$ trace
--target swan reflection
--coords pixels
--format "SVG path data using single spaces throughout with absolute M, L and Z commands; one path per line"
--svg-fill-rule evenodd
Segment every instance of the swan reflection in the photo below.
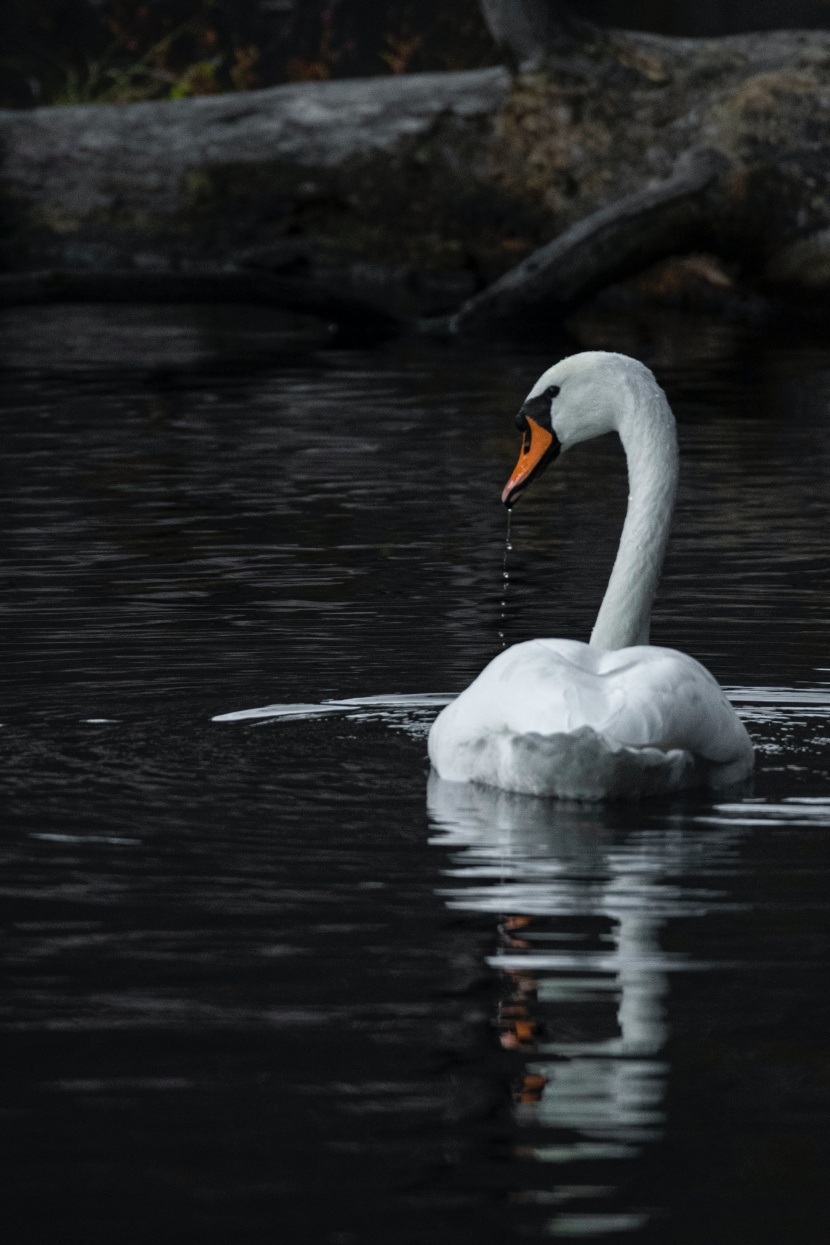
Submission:
M 682 956 L 662 951 L 659 932 L 669 916 L 704 913 L 718 893 L 678 886 L 678 875 L 699 869 L 702 844 L 686 813 L 652 819 L 635 806 L 581 805 L 541 800 L 481 786 L 445 782 L 432 773 L 428 785 L 428 811 L 437 834 L 431 841 L 450 851 L 449 883 L 440 893 L 450 908 L 493 914 L 497 941 L 488 963 L 500 973 L 503 995 L 496 1020 L 501 1045 L 517 1066 L 513 1092 L 517 1124 L 528 1128 L 533 1145 L 520 1147 L 527 1158 L 556 1164 L 561 1186 L 522 1192 L 520 1199 L 569 1206 L 548 1228 L 556 1236 L 637 1230 L 650 1218 L 650 1209 L 621 1205 L 622 1168 L 662 1135 L 667 1064 L 664 1055 L 667 1030 L 664 1004 L 669 972 L 692 967 Z M 585 1183 L 585 1163 L 600 1163 L 604 1183 Z M 609 1164 L 615 1183 L 608 1185 Z

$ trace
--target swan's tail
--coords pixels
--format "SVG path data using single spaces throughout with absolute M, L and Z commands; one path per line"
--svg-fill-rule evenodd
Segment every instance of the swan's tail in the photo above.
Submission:
M 455 781 L 477 782 L 528 795 L 588 801 L 638 799 L 706 784 L 707 779 L 691 754 L 681 749 L 663 750 L 653 747 L 637 748 L 613 744 L 588 726 L 573 732 L 547 735 L 499 733 L 458 749 L 453 765 L 454 773 L 441 773 L 440 777 Z

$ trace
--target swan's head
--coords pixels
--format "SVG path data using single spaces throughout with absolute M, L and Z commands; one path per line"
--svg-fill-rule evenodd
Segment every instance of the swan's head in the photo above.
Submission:
M 561 452 L 581 442 L 620 429 L 620 416 L 626 405 L 625 398 L 644 385 L 656 389 L 657 385 L 651 372 L 641 363 L 624 355 L 598 351 L 582 353 L 565 358 L 547 370 L 534 385 L 516 417 L 516 425 L 525 436 L 519 460 L 502 493 L 502 501 L 510 509 L 520 494 Z

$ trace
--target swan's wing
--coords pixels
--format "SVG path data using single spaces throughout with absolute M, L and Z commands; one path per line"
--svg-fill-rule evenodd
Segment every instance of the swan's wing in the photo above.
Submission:
M 727 765 L 746 759 L 751 766 L 752 746 L 745 728 L 718 683 L 705 667 L 687 655 L 675 650 L 646 646 L 624 650 L 606 656 L 626 660 L 611 664 L 605 677 L 610 678 L 622 694 L 617 711 L 607 725 L 606 732 L 621 743 L 631 746 L 656 746 L 662 748 L 680 748 L 705 761 L 718 765 Z

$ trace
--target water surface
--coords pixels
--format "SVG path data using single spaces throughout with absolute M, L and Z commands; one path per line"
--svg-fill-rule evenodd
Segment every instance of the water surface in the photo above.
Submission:
M 546 634 L 586 637 L 603 591 L 626 503 L 622 456 L 612 441 L 579 447 L 556 464 L 514 511 L 509 596 L 501 617 L 505 518 L 498 496 L 518 450 L 512 416 L 539 372 L 577 342 L 556 341 L 547 352 L 401 344 L 365 354 L 327 350 L 318 331 L 231 310 L 60 309 L 4 312 L 0 321 L 2 436 L 2 900 L 6 988 L 0 1006 L 2 1144 L 8 1206 L 28 1241 L 305 1241 L 327 1245 L 518 1242 L 539 1239 L 822 1245 L 830 1238 L 830 908 L 830 646 L 827 627 L 830 436 L 830 343 L 767 338 L 707 321 L 581 322 L 582 344 L 627 350 L 654 366 L 680 420 L 683 486 L 652 638 L 700 657 L 727 686 L 759 749 L 759 774 L 746 799 L 701 798 L 591 809 L 448 785 L 428 776 L 425 736 L 436 710 L 508 642 Z

